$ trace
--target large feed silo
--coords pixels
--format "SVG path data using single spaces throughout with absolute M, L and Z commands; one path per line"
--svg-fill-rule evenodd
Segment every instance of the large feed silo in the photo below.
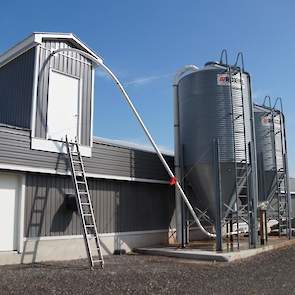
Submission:
M 252 107 L 249 74 L 236 67 L 230 67 L 221 63 L 209 62 L 201 69 L 196 69 L 188 73 L 179 79 L 177 86 L 178 108 L 178 123 L 179 131 L 176 151 L 182 163 L 181 174 L 185 182 L 185 187 L 191 202 L 194 206 L 203 211 L 214 221 L 217 205 L 214 193 L 214 170 L 212 160 L 212 144 L 214 139 L 219 139 L 221 188 L 223 203 L 223 216 L 240 207 L 247 207 L 247 196 L 249 192 L 249 173 L 250 169 L 249 146 L 253 139 L 252 116 Z M 240 203 L 236 204 L 238 194 Z

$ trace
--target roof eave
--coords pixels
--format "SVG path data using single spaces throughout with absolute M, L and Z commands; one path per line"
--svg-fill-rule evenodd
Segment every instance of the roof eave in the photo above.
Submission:
M 17 57 L 23 53 L 39 44 L 41 44 L 37 38 L 36 38 L 35 34 L 32 34 L 22 41 L 16 44 L 16 45 L 9 49 L 1 55 L 0 56 L 0 67 L 4 66 L 6 64 Z
M 0 67 L 1 67 L 25 52 L 30 49 L 38 45 L 42 44 L 43 38 L 56 39 L 69 39 L 71 40 L 82 48 L 88 53 L 90 54 L 101 63 L 103 63 L 103 59 L 99 56 L 92 50 L 87 46 L 73 34 L 71 33 L 33 33 L 22 41 L 18 43 L 14 46 L 5 52 L 1 55 L 0 56 Z

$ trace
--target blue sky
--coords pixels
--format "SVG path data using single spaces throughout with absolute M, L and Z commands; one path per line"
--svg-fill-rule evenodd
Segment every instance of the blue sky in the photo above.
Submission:
M 295 105 L 295 70 L 295 1 L 233 1 L 229 0 L 219 1 L 206 0 L 176 1 L 134 1 L 90 1 L 29 1 L 2 1 L 1 6 L 0 31 L 0 53 L 33 31 L 52 31 L 73 32 L 104 58 L 106 64 L 110 66 L 124 83 L 130 95 L 160 147 L 173 149 L 172 77 L 177 69 L 186 64 L 195 64 L 201 67 L 206 61 L 218 59 L 221 49 L 228 48 L 229 58 L 232 63 L 238 50 L 244 52 L 246 69 L 252 74 L 254 100 L 260 103 L 265 95 L 282 96 L 287 120 L 289 147 L 289 158 L 291 175 L 295 176 L 295 115 L 294 111 Z M 111 82 L 98 72 L 96 76 L 95 109 L 95 135 L 110 138 L 145 143 L 145 137 L 120 95 Z

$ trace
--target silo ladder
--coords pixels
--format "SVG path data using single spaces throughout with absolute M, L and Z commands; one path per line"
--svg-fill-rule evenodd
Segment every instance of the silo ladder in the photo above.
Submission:
M 104 260 L 102 254 L 101 247 L 96 224 L 92 204 L 85 172 L 83 160 L 80 152 L 79 145 L 77 139 L 75 139 L 75 142 L 69 142 L 66 135 L 66 142 L 67 150 L 70 162 L 73 183 L 75 189 L 76 201 L 78 209 L 81 219 L 83 229 L 83 233 L 88 259 L 92 270 L 97 262 L 103 268 L 104 264 Z M 95 244 L 94 246 L 92 242 L 94 240 Z
M 241 92 L 240 101 L 235 103 L 234 101 L 232 81 L 232 70 L 229 66 L 228 70 L 230 83 L 230 92 L 232 103 L 232 115 L 233 137 L 234 151 L 235 173 L 235 183 L 236 205 L 236 215 L 234 219 L 236 223 L 237 231 L 237 245 L 239 249 L 240 243 L 239 239 L 240 231 L 240 222 L 243 222 L 247 224 L 250 231 L 250 219 L 249 212 L 250 214 L 249 197 L 249 183 L 248 181 L 249 173 L 251 173 L 251 168 L 248 163 L 248 150 L 246 134 L 245 111 L 243 80 L 242 74 L 244 71 L 243 61 L 242 63 L 242 67 L 235 67 L 239 70 L 233 75 L 239 74 L 240 82 L 239 92 Z M 236 60 L 238 61 L 239 54 Z

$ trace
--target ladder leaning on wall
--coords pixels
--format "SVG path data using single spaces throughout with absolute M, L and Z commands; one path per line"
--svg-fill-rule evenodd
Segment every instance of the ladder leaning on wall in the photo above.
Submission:
M 75 190 L 76 200 L 77 205 L 81 220 L 83 230 L 83 234 L 87 253 L 91 269 L 93 269 L 97 262 L 103 268 L 104 264 L 104 260 L 102 254 L 101 247 L 96 224 L 93 208 L 86 177 L 85 172 L 83 160 L 80 152 L 79 145 L 77 139 L 73 142 L 69 141 L 66 135 L 66 143 L 69 160 L 71 168 L 72 178 Z M 92 244 L 94 239 L 95 245 Z

